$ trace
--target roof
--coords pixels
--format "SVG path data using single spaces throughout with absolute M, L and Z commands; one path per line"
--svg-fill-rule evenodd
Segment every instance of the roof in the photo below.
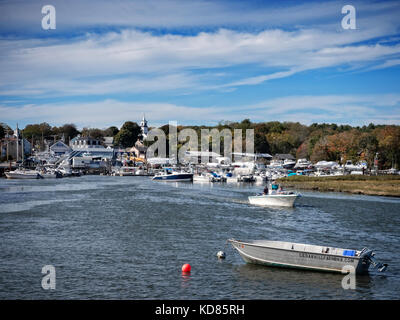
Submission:
M 56 142 L 50 146 L 50 149 L 55 149 L 59 148 L 72 149 L 62 141 L 60 140 Z

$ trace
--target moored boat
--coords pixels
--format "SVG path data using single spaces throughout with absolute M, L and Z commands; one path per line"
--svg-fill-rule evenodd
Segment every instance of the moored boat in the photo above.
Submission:
M 38 172 L 31 170 L 24 170 L 16 169 L 16 170 L 8 172 L 5 172 L 5 174 L 8 179 L 37 179 L 42 178 Z
M 318 271 L 335 272 L 342 273 L 344 267 L 353 267 L 356 273 L 366 273 L 371 264 L 380 271 L 386 270 L 387 264 L 378 263 L 374 258 L 374 252 L 367 248 L 360 250 L 345 249 L 326 246 L 322 246 L 280 241 L 258 240 L 241 241 L 233 239 L 227 240 L 239 253 L 245 262 L 275 267 L 293 268 Z
M 163 173 L 155 175 L 152 179 L 152 180 L 157 181 L 178 182 L 183 181 L 193 181 L 193 173 L 179 172 L 174 171 L 170 170 L 165 170 Z

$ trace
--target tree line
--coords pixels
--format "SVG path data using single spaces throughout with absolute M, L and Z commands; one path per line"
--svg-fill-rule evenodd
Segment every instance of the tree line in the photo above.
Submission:
M 59 127 L 51 125 L 45 122 L 38 124 L 27 124 L 24 129 L 20 130 L 22 136 L 35 144 L 35 146 L 40 146 L 44 140 L 57 140 L 64 138 L 65 142 L 68 144 L 70 140 L 79 135 L 83 137 L 90 137 L 104 141 L 104 137 L 114 137 L 114 145 L 124 147 L 132 146 L 140 136 L 141 132 L 141 128 L 136 122 L 126 121 L 119 130 L 116 126 L 111 126 L 105 129 L 91 128 L 84 127 L 82 130 L 78 130 L 75 124 L 65 124 Z M 3 138 L 7 134 L 13 134 L 14 130 L 4 123 L 0 123 L 0 138 Z
M 297 158 L 307 158 L 314 162 L 322 160 L 342 162 L 349 160 L 356 161 L 363 160 L 368 162 L 369 166 L 373 165 L 374 158 L 377 152 L 381 168 L 389 168 L 393 166 L 399 166 L 400 158 L 400 126 L 394 125 L 375 125 L 371 123 L 367 126 L 357 126 L 330 124 L 321 124 L 315 123 L 307 126 L 298 122 L 280 122 L 276 121 L 252 123 L 248 118 L 240 122 L 221 121 L 215 126 L 177 126 L 177 133 L 186 128 L 194 129 L 200 138 L 202 129 L 228 129 L 232 130 L 237 129 L 254 129 L 254 149 L 256 153 L 268 153 L 272 155 L 279 153 L 291 154 Z M 23 136 L 29 140 L 40 141 L 44 139 L 60 139 L 63 135 L 67 143 L 79 134 L 102 140 L 105 137 L 114 137 L 114 145 L 125 148 L 133 146 L 142 133 L 140 127 L 136 122 L 126 121 L 119 130 L 115 125 L 105 129 L 93 128 L 84 128 L 80 130 L 73 124 L 65 124 L 59 127 L 53 127 L 46 123 L 26 125 L 22 132 Z M 13 130 L 4 123 L 0 127 L 0 139 Z M 169 125 L 160 126 L 168 140 Z M 223 153 L 223 141 L 221 141 L 221 153 Z M 178 148 L 185 143 L 181 142 Z M 246 139 L 244 133 L 242 139 Z

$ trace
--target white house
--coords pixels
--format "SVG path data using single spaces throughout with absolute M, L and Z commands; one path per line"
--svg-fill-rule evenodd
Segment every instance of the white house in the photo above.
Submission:
M 63 155 L 72 151 L 72 149 L 61 140 L 57 141 L 57 142 L 50 146 L 49 151 L 50 149 L 50 154 L 60 156 L 58 155 Z

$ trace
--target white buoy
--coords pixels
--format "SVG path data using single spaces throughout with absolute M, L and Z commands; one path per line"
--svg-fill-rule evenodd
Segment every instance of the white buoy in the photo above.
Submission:
M 221 251 L 217 252 L 217 257 L 221 259 L 225 259 L 226 255 L 225 252 Z

